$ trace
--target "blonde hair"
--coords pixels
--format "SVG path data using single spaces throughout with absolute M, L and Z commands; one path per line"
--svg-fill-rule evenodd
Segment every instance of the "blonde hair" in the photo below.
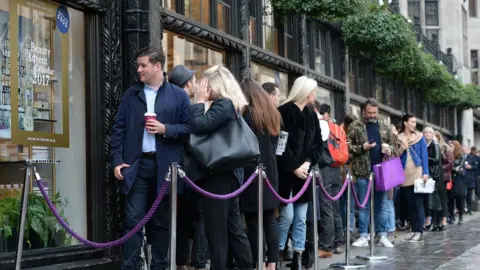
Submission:
M 243 111 L 243 108 L 248 105 L 248 103 L 238 83 L 235 78 L 228 69 L 220 65 L 216 65 L 206 70 L 202 75 L 208 80 L 212 90 L 216 92 L 221 97 L 231 100 L 236 110 Z
M 282 104 L 285 104 L 289 102 L 293 102 L 305 100 L 312 92 L 316 90 L 318 86 L 316 81 L 306 76 L 301 76 L 295 80 L 294 84 L 287 98 Z

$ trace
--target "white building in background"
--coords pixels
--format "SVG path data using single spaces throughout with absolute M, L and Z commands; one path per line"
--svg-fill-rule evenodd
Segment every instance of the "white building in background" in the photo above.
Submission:
M 478 70 L 478 58 L 480 54 L 480 29 L 479 6 L 480 0 L 394 0 L 398 5 L 400 13 L 414 23 L 418 20 L 425 36 L 434 43 L 439 45 L 441 50 L 447 52 L 451 51 L 453 55 L 453 68 L 456 73 L 456 77 L 465 84 L 472 83 L 478 83 L 479 79 Z M 472 146 L 476 144 L 480 146 L 480 130 L 476 141 L 474 131 L 474 115 L 473 110 L 466 110 L 461 113 L 461 126 L 457 126 L 457 134 L 461 133 L 463 137 L 462 143 L 468 146 Z

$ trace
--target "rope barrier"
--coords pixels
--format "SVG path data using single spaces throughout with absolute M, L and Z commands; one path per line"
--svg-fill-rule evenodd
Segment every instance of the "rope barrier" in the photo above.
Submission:
M 48 206 L 62 227 L 66 230 L 76 239 L 82 243 L 88 246 L 96 248 L 109 248 L 121 245 L 142 229 L 151 218 L 156 211 L 159 205 L 162 200 L 169 185 L 169 182 L 165 181 L 161 188 L 159 193 L 157 197 L 152 206 L 144 217 L 132 230 L 127 233 L 122 237 L 116 240 L 109 242 L 102 243 L 94 242 L 84 238 L 71 229 L 67 223 L 63 219 L 58 212 L 49 197 L 42 183 L 41 178 L 37 178 L 35 181 L 41 192 L 41 193 L 46 201 Z
M 207 191 L 204 190 L 196 185 L 192 180 L 188 178 L 183 170 L 179 168 L 178 173 L 179 177 L 183 180 L 193 189 L 197 192 L 206 197 L 208 197 L 214 199 L 226 200 L 229 199 L 236 197 L 244 191 L 252 183 L 256 176 L 258 176 L 258 170 L 256 170 L 244 184 L 237 190 L 231 193 L 222 195 L 211 193 Z
M 327 199 L 331 201 L 335 201 L 339 200 L 344 193 L 348 185 L 348 181 L 345 181 L 342 187 L 336 196 L 332 197 L 325 189 L 323 185 L 323 182 L 319 172 L 318 174 L 317 181 L 318 181 L 320 188 L 320 189 Z
M 367 188 L 367 192 L 365 196 L 364 202 L 362 203 L 360 203 L 355 189 L 355 185 L 352 185 L 352 191 L 355 203 L 359 208 L 365 208 L 369 200 L 370 195 L 371 191 L 372 182 L 374 181 L 370 180 L 369 181 Z
M 310 173 L 304 184 L 298 193 L 293 197 L 289 199 L 282 198 L 275 190 L 268 179 L 265 173 L 265 176 L 264 174 L 265 183 L 270 191 L 274 196 L 276 198 L 283 204 L 288 204 L 293 203 L 300 199 L 300 197 L 304 194 L 308 187 L 311 181 L 312 177 L 312 173 Z
M 35 181 L 49 208 L 62 227 L 76 239 L 85 245 L 96 248 L 109 248 L 121 245 L 142 229 L 151 218 L 157 209 L 165 194 L 170 182 L 170 177 L 164 182 L 156 199 L 144 218 L 130 231 L 120 238 L 113 241 L 102 243 L 94 242 L 84 238 L 73 231 L 60 215 L 46 192 L 40 177 L 38 176 Z M 194 190 L 204 196 L 209 198 L 225 200 L 236 197 L 249 187 L 258 175 L 258 169 L 254 172 L 240 188 L 232 193 L 220 195 L 209 192 L 204 190 L 195 184 L 192 180 L 188 178 L 183 170 L 178 167 L 178 176 L 183 180 Z M 288 204 L 296 202 L 306 191 L 312 179 L 312 172 L 310 172 L 304 184 L 298 193 L 293 197 L 289 199 L 283 198 L 276 192 L 264 171 L 262 174 L 267 187 L 274 196 L 283 204 Z M 345 181 L 341 189 L 337 195 L 333 197 L 327 192 L 323 186 L 323 182 L 319 173 L 317 178 L 315 177 L 318 182 L 323 194 L 331 201 L 336 201 L 343 195 L 348 185 L 348 181 Z M 373 181 L 369 181 L 364 202 L 360 204 L 354 186 L 352 190 L 356 205 L 361 208 L 365 207 L 369 200 L 371 187 Z

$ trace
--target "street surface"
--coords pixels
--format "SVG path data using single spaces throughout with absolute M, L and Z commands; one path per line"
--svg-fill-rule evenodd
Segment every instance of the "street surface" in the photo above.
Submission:
M 365 270 L 412 270 L 416 269 L 427 270 L 476 270 L 480 269 L 480 213 L 475 211 L 473 216 L 465 216 L 463 225 L 453 225 L 449 226 L 447 231 L 441 232 L 433 232 L 425 233 L 424 237 L 425 243 L 414 243 L 402 242 L 401 240 L 406 238 L 406 232 L 398 232 L 394 248 L 375 247 L 375 255 L 387 256 L 388 260 L 371 264 L 367 262 L 355 259 L 357 255 L 369 255 L 369 248 L 358 248 L 352 247 L 350 251 L 350 262 L 367 264 Z M 335 255 L 330 259 L 319 259 L 320 267 L 317 269 L 330 269 L 330 264 L 345 261 L 345 254 Z

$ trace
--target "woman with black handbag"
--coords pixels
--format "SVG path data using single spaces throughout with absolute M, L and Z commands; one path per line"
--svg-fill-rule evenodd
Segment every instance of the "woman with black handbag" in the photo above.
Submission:
M 195 95 L 196 104 L 190 106 L 189 121 L 192 134 L 190 140 L 194 156 L 187 173 L 202 189 L 215 194 L 226 194 L 236 191 L 243 182 L 244 176 L 241 161 L 259 155 L 258 142 L 255 136 L 242 119 L 241 114 L 248 103 L 233 75 L 224 66 L 214 66 L 205 71 L 201 82 Z M 226 200 L 219 200 L 203 197 L 203 206 L 206 237 L 208 241 L 210 253 L 210 270 L 223 270 L 227 268 L 228 251 L 230 246 L 237 267 L 241 269 L 252 269 L 252 257 L 249 243 L 244 230 L 244 225 L 239 209 L 239 197 Z M 205 111 L 205 104 L 209 101 L 213 101 L 207 111 Z
M 282 155 L 277 157 L 279 172 L 279 192 L 282 197 L 289 198 L 296 195 L 304 184 L 310 171 L 310 166 L 318 164 L 318 160 L 321 149 L 320 143 L 322 142 L 319 123 L 316 115 L 311 106 L 314 102 L 316 98 L 317 82 L 303 75 L 296 80 L 289 95 L 286 100 L 279 108 L 283 123 L 282 130 L 289 133 L 285 150 Z M 280 235 L 279 244 L 280 254 L 282 254 L 285 247 L 285 243 L 290 225 L 292 225 L 292 243 L 294 254 L 291 269 L 294 270 L 302 269 L 302 253 L 305 249 L 307 228 L 306 223 L 308 204 L 312 199 L 312 189 L 311 185 L 296 203 L 281 206 L 280 215 L 278 220 Z
M 261 162 L 264 167 L 264 170 L 273 188 L 278 191 L 278 178 L 277 163 L 275 151 L 275 141 L 280 132 L 281 118 L 280 114 L 275 106 L 271 102 L 267 93 L 263 91 L 262 86 L 257 82 L 252 79 L 246 79 L 241 86 L 249 104 L 243 116 L 245 120 L 257 137 L 259 144 L 261 156 Z M 267 188 L 263 189 L 263 228 L 265 235 L 265 241 L 267 252 L 267 270 L 275 270 L 276 264 L 280 259 L 278 251 L 278 226 L 276 220 L 275 210 L 279 206 L 279 202 Z M 258 241 L 258 185 L 252 184 L 241 194 L 240 199 L 241 210 L 244 214 L 247 227 L 247 234 L 252 251 L 252 255 L 254 259 L 254 266 L 258 261 L 257 257 Z M 252 166 L 244 167 L 245 175 L 245 181 L 256 169 Z M 264 269 L 260 266 L 256 269 Z

